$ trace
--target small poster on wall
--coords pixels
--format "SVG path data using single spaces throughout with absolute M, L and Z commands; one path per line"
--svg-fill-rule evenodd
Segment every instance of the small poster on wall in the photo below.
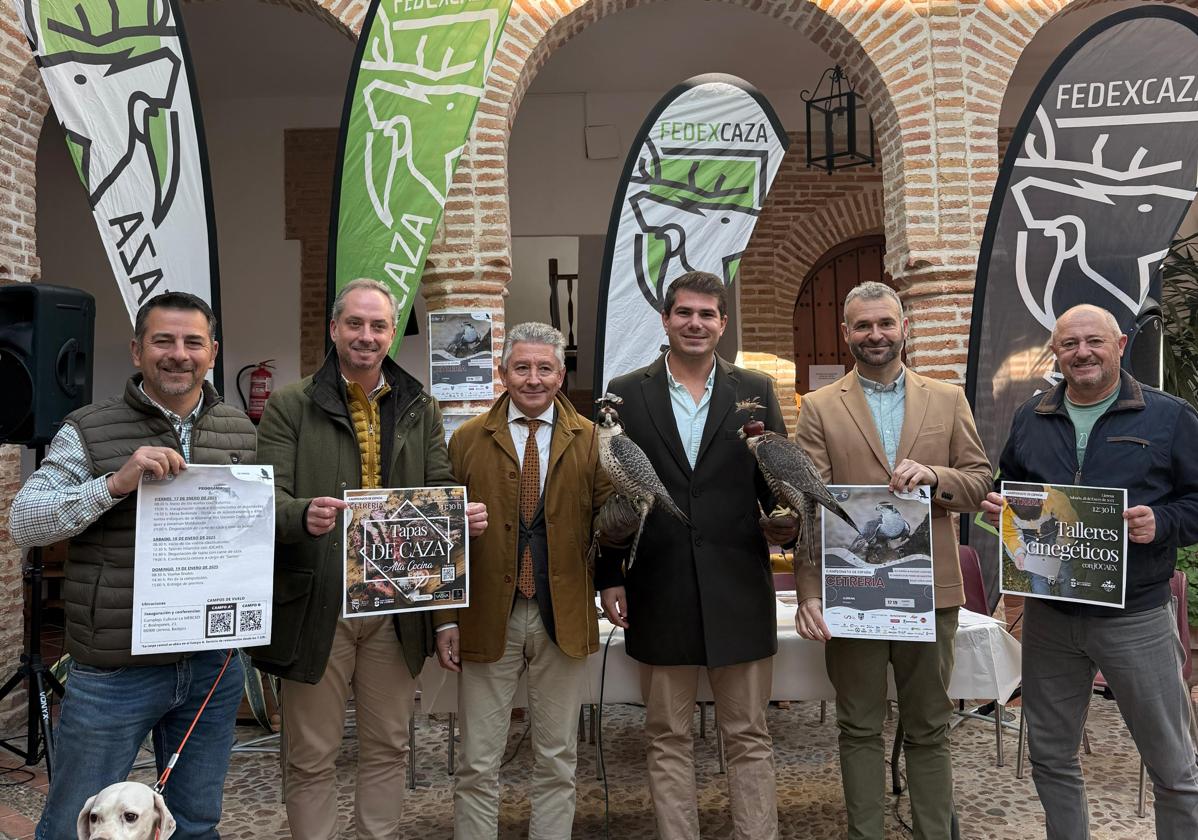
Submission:
M 837 381 L 845 375 L 845 365 L 808 365 L 808 376 L 809 388 L 813 391 Z
M 493 368 L 492 317 L 490 311 L 475 311 L 429 312 L 430 384 L 432 396 L 439 400 L 490 400 L 494 398 Z
M 442 417 L 445 435 L 445 442 L 448 445 L 454 433 L 467 421 L 477 415 L 457 412 L 444 412 Z

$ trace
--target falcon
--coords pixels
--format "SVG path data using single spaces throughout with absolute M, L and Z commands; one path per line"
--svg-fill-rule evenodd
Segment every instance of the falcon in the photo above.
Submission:
M 912 536 L 912 528 L 894 504 L 885 500 L 874 507 L 878 516 L 867 521 L 849 549 L 868 561 L 884 549 L 895 549 Z
M 755 458 L 768 486 L 782 504 L 788 507 L 799 517 L 801 530 L 807 544 L 807 562 L 819 566 L 819 548 L 816 544 L 817 504 L 822 505 L 849 525 L 858 534 L 860 529 L 823 483 L 813 463 L 800 446 L 782 435 L 765 429 L 764 422 L 750 419 L 738 432 Z
M 598 450 L 600 463 L 608 475 L 616 492 L 635 508 L 638 521 L 627 564 L 630 568 L 635 558 L 637 546 L 647 517 L 657 504 L 688 527 L 692 524 L 672 498 L 643 450 L 625 434 L 615 406 L 622 404 L 623 399 L 609 392 L 599 401 Z
M 912 530 L 910 525 L 892 502 L 882 501 L 874 507 L 879 516 L 868 521 L 862 532 L 863 539 L 870 543 L 888 541 L 893 541 L 910 536 Z

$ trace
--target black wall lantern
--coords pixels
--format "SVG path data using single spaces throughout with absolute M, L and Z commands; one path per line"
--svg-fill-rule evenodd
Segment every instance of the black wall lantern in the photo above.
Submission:
M 806 126 L 807 132 L 806 155 L 808 167 L 820 166 L 830 173 L 836 170 L 867 164 L 873 166 L 875 162 L 875 144 L 872 117 L 841 67 L 837 65 L 824 72 L 814 92 L 803 90 L 799 96 L 806 103 Z M 827 93 L 820 96 L 824 81 L 828 80 Z

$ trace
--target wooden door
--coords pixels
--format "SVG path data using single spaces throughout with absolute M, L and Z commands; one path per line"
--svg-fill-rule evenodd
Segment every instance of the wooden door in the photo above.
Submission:
M 894 288 L 894 283 L 883 268 L 884 238 L 881 234 L 852 239 L 835 246 L 822 256 L 805 278 L 796 301 L 793 318 L 794 355 L 796 366 L 796 391 L 800 394 L 810 392 L 809 365 L 843 365 L 845 372 L 852 368 L 854 360 L 841 336 L 840 325 L 843 320 L 843 300 L 854 286 L 867 281 L 880 281 Z

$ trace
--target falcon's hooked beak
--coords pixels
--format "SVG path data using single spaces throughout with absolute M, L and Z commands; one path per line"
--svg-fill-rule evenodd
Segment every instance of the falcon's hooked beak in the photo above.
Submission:
M 622 426 L 616 406 L 623 404 L 623 398 L 609 392 L 597 401 L 598 411 L 598 425 L 605 428 L 610 428 L 614 426 L 622 427 Z
M 618 413 L 614 408 L 608 405 L 601 405 L 598 411 L 598 426 L 605 429 L 618 428 L 623 428 L 623 424 L 620 420 Z

